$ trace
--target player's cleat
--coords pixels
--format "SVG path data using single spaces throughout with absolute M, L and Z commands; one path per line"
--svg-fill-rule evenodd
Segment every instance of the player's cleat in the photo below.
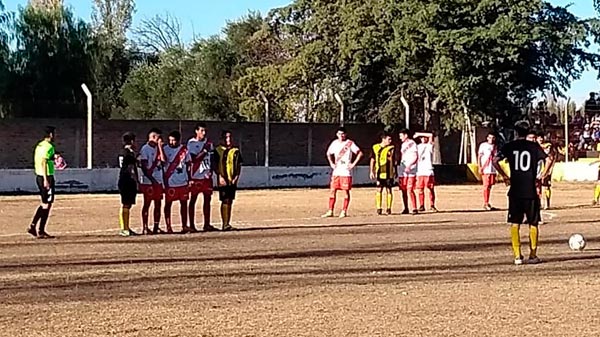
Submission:
M 166 234 L 174 234 L 174 232 L 172 228 L 171 227 L 167 227 L 166 232 Z M 161 232 L 164 234 L 165 234 L 165 232 Z
M 328 211 L 320 217 L 325 218 L 333 217 L 334 215 L 332 210 L 328 210 Z
M 419 213 L 419 211 L 415 209 L 415 210 L 412 211 L 412 215 L 418 215 Z
M 487 205 L 484 205 L 484 209 L 487 211 L 497 211 L 498 209 L 494 207 L 489 204 L 485 204 Z
M 540 259 L 537 257 L 531 257 L 527 260 L 527 264 L 537 264 L 541 263 L 541 259 Z
M 523 259 L 521 258 L 516 258 L 514 261 L 514 265 L 522 265 L 523 263 Z
M 591 206 L 597 206 L 598 205 L 598 201 L 594 200 L 593 199 Z
M 27 229 L 27 233 L 28 233 L 34 237 L 37 237 L 37 232 L 35 226 L 29 226 L 28 231 Z
M 205 232 L 211 232 L 218 231 L 218 229 L 211 225 L 204 225 L 203 230 Z
M 142 235 L 152 235 L 153 233 L 148 227 L 144 227 L 146 228 L 143 228 L 142 233 Z
M 439 211 L 436 207 L 432 205 L 430 209 L 432 212 L 436 213 L 440 212 Z
M 189 228 L 189 232 L 193 234 L 196 233 L 198 233 L 199 232 L 197 228 L 194 226 L 190 226 Z
M 233 231 L 237 229 L 232 226 L 228 224 L 229 225 L 224 225 L 222 229 L 222 231 Z
M 347 215 L 346 211 L 341 211 L 339 215 L 339 218 L 343 218 L 347 217 Z
M 426 211 L 425 206 L 421 206 L 418 210 L 420 212 L 425 212 Z
M 405 215 L 410 214 L 410 211 L 408 209 L 404 209 L 402 213 L 401 214 Z
M 131 236 L 131 234 L 129 230 L 120 230 L 119 233 L 119 235 L 123 237 L 127 237 Z
M 191 233 L 191 231 L 190 227 L 184 226 L 183 228 L 182 226 L 181 234 L 187 234 Z M 172 234 L 172 230 L 171 228 L 171 232 Z M 169 230 L 166 231 L 169 232 Z
M 377 209 L 377 215 L 382 215 L 383 213 L 382 209 Z
M 392 210 L 391 209 L 387 209 L 386 212 L 387 215 L 391 215 L 392 214 Z
M 138 236 L 139 234 L 130 229 L 129 230 L 129 235 L 132 236 Z
M 45 232 L 42 232 L 38 233 L 38 239 L 54 239 L 55 237 Z

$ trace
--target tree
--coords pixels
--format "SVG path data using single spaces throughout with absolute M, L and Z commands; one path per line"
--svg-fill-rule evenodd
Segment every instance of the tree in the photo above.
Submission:
M 34 112 L 39 116 L 73 117 L 78 115 L 81 110 L 78 105 L 82 100 L 82 96 L 80 86 L 82 82 L 91 83 L 93 78 L 92 73 L 93 34 L 89 26 L 83 21 L 74 19 L 71 11 L 61 6 L 47 9 L 28 6 L 20 11 L 15 23 L 15 51 L 11 58 L 11 77 L 8 90 L 10 96 L 20 108 L 17 114 L 25 112 L 30 113 Z
M 96 46 L 94 56 L 94 84 L 92 88 L 95 98 L 95 110 L 97 115 L 104 118 L 120 114 L 124 105 L 121 96 L 121 89 L 129 73 L 134 56 L 131 51 L 126 48 L 127 39 L 126 35 L 131 25 L 133 13 L 135 12 L 135 4 L 133 0 L 93 0 L 92 25 L 94 29 Z
M 184 46 L 181 37 L 181 24 L 179 20 L 167 12 L 163 15 L 157 15 L 151 18 L 143 19 L 138 27 L 133 30 L 136 46 L 143 51 L 158 54 L 173 48 L 183 48 Z

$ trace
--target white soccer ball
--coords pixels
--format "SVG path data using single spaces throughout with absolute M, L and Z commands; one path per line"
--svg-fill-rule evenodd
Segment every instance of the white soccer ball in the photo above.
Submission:
M 585 238 L 580 234 L 573 234 L 569 239 L 569 246 L 572 250 L 577 251 L 581 251 L 585 248 L 586 244 Z

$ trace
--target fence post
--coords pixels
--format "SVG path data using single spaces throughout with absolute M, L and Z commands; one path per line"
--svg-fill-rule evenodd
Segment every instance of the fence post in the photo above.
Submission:
M 312 124 L 309 124 L 308 130 L 307 147 L 307 166 L 311 166 L 312 164 L 312 137 L 313 135 Z

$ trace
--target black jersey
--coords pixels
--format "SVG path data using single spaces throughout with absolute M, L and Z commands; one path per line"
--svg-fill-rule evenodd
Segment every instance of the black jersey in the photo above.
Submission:
M 509 164 L 510 170 L 510 187 L 508 195 L 513 198 L 526 199 L 533 199 L 538 198 L 536 186 L 536 181 L 541 164 L 545 160 L 547 155 L 542 148 L 537 142 L 528 141 L 524 139 L 520 139 L 508 143 L 502 147 L 498 155 L 502 159 L 506 158 Z
M 120 170 L 119 179 L 126 179 L 136 181 L 136 176 L 133 174 L 131 166 L 133 166 L 135 171 L 137 164 L 136 156 L 134 151 L 128 148 L 123 148 L 119 154 L 119 162 Z

